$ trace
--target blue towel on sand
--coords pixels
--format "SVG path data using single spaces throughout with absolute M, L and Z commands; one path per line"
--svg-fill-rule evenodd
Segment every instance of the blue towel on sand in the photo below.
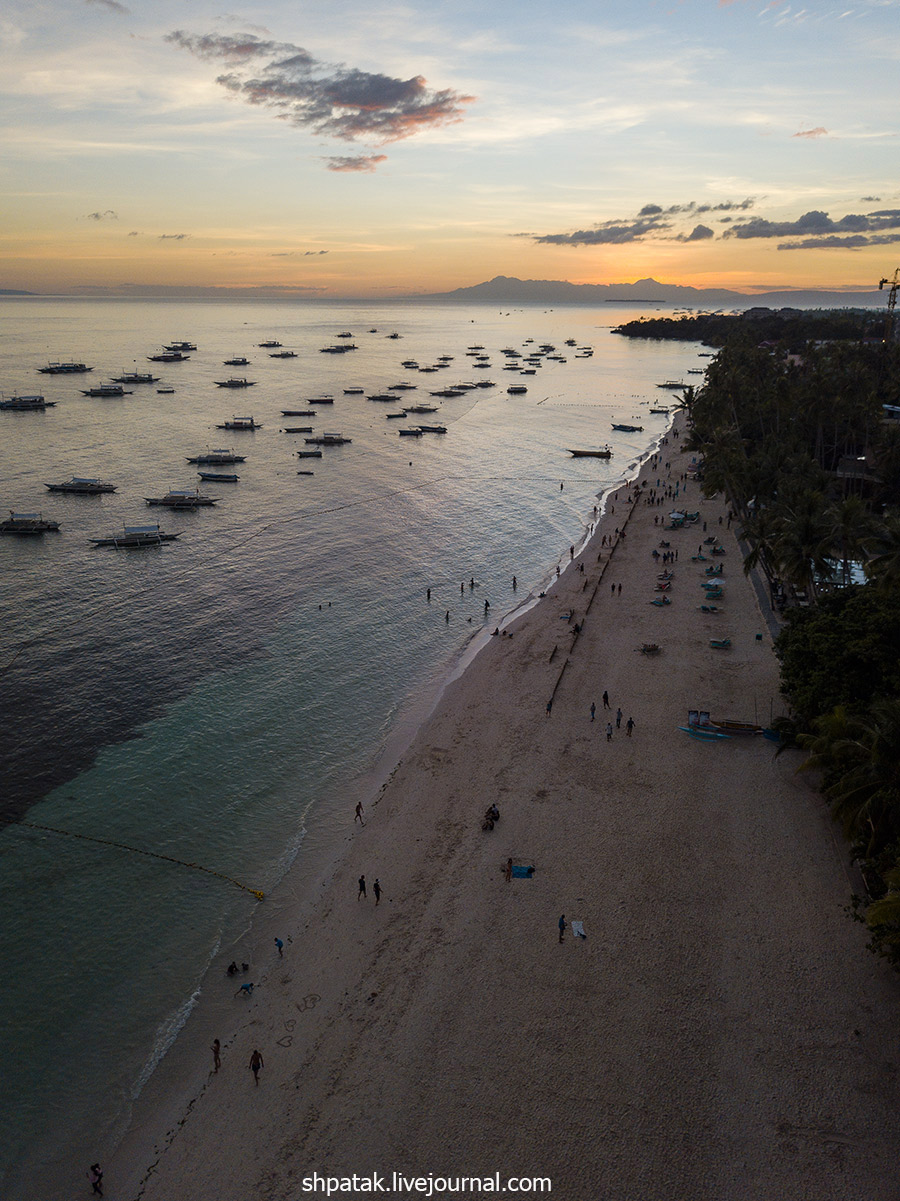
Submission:
M 535 870 L 534 866 L 514 865 L 511 873 L 513 878 L 524 878 L 531 879 Z

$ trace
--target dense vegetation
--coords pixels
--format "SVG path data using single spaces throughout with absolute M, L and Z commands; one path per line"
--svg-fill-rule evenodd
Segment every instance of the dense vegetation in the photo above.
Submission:
M 807 311 L 787 309 L 775 310 L 759 308 L 736 314 L 706 313 L 676 318 L 662 317 L 646 317 L 625 323 L 612 331 L 627 337 L 685 341 L 701 341 L 711 346 L 720 347 L 742 341 L 754 346 L 763 341 L 777 341 L 785 343 L 789 349 L 800 350 L 810 341 L 826 339 L 857 340 L 864 338 L 881 338 L 884 326 L 884 313 L 865 310 L 821 310 Z
M 781 317 L 782 333 L 774 338 L 769 324 L 733 318 L 732 332 L 721 326 L 721 351 L 710 364 L 703 387 L 684 393 L 692 428 L 690 446 L 703 456 L 703 484 L 706 494 L 727 493 L 748 547 L 744 570 L 760 569 L 767 579 L 773 603 L 785 613 L 785 625 L 775 645 L 782 669 L 782 688 L 793 713 L 785 733 L 809 753 L 804 766 L 819 772 L 822 788 L 862 870 L 868 895 L 865 913 L 874 948 L 900 965 L 900 492 L 900 422 L 886 421 L 883 406 L 900 404 L 900 348 L 896 341 L 871 342 L 871 324 L 861 319 L 854 332 L 841 335 L 833 324 L 827 337 L 804 313 L 795 321 Z M 696 337 L 700 317 L 681 327 Z

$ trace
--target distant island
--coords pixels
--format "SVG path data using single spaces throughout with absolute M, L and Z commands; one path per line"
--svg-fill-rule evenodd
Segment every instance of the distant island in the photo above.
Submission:
M 565 281 L 543 280 L 522 280 L 515 277 L 498 276 L 489 281 L 444 293 L 420 295 L 419 300 L 474 302 L 563 304 L 634 303 L 673 305 L 688 308 L 743 308 L 760 306 L 773 307 L 868 307 L 885 304 L 885 294 L 875 289 L 868 291 L 790 290 L 752 294 L 722 289 L 698 289 L 688 286 L 663 284 L 651 278 L 621 284 L 575 284 Z
M 13 289 L 4 289 L 0 288 L 0 296 L 34 296 L 39 295 L 32 292 L 23 290 Z

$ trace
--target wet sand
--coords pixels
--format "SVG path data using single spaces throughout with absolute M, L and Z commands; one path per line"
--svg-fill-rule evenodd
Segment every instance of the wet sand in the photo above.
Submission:
M 305 1176 L 380 1173 L 550 1177 L 554 1195 L 572 1201 L 815 1199 L 897 1201 L 898 980 L 865 949 L 865 931 L 845 914 L 852 885 L 823 803 L 796 770 L 800 759 L 759 736 L 708 744 L 680 732 L 690 708 L 765 724 L 782 709 L 772 644 L 719 497 L 706 501 L 694 482 L 679 499 L 720 537 L 726 556 L 694 563 L 703 526 L 662 532 L 671 504 L 626 503 L 630 487 L 620 489 L 587 547 L 539 604 L 513 621 L 453 683 L 358 826 L 349 804 L 347 851 L 313 904 L 282 912 L 283 960 L 274 949 L 252 998 L 235 997 L 222 1030 L 222 1069 L 213 1076 L 211 1054 L 157 1128 L 144 1115 L 107 1168 L 107 1196 L 159 1200 L 242 1198 L 298 1199 Z M 651 605 L 660 566 L 650 556 L 663 538 L 679 551 L 668 607 Z M 724 563 L 722 611 L 702 613 L 704 569 Z M 671 437 L 659 454 L 676 482 L 688 459 Z M 505 880 L 506 858 L 535 868 L 532 878 Z M 586 939 L 557 933 L 560 914 L 583 923 Z M 502 814 L 493 831 L 482 831 L 482 814 L 494 802 Z M 265 1058 L 257 1088 L 248 1064 L 254 1048 Z M 626 530 L 613 552 L 599 544 L 617 528 Z M 639 478 L 653 485 L 667 472 L 644 467 Z M 659 655 L 640 653 L 644 642 L 659 643 Z M 714 650 L 708 640 L 726 637 L 731 648 Z

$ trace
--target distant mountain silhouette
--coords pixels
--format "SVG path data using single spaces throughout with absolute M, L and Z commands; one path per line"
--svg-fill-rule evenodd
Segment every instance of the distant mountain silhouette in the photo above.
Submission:
M 481 300 L 500 303 L 583 304 L 611 302 L 658 303 L 689 308 L 808 307 L 836 307 L 871 306 L 885 303 L 884 294 L 877 291 L 844 292 L 821 290 L 791 290 L 754 294 L 722 289 L 699 289 L 689 286 L 662 284 L 652 278 L 618 284 L 575 284 L 565 281 L 543 280 L 522 280 L 514 277 L 498 276 L 489 281 L 445 293 L 421 295 L 418 299 L 468 302 Z

